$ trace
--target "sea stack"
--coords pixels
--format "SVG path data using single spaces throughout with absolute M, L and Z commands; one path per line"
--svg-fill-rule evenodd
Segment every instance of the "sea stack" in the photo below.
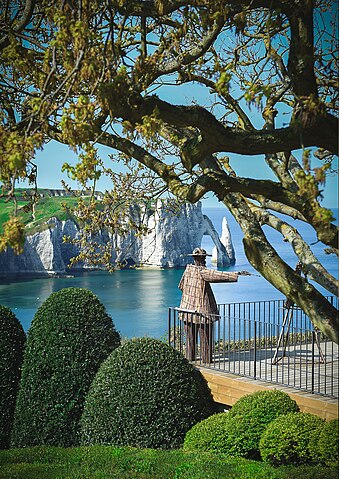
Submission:
M 223 266 L 234 265 L 236 260 L 235 253 L 231 237 L 231 233 L 226 217 L 223 217 L 222 224 L 222 233 L 220 239 L 220 241 L 225 249 L 224 257 L 228 258 L 229 260 L 228 264 L 223 264 L 224 259 L 220 254 L 220 247 L 218 251 L 218 249 L 214 246 L 212 253 L 212 262 L 217 264 L 219 266 Z

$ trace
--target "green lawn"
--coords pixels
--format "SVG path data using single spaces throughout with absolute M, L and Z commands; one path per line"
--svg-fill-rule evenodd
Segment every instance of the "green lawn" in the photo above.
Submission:
M 124 479 L 291 479 L 337 479 L 337 472 L 336 468 L 310 467 L 305 466 L 273 468 L 261 462 L 253 461 L 237 458 L 226 458 L 221 455 L 216 455 L 205 453 L 187 453 L 180 450 L 158 450 L 127 448 L 119 448 L 108 446 L 94 446 L 90 447 L 67 448 L 41 447 L 0 451 L 0 479 L 107 479 L 111 478 Z

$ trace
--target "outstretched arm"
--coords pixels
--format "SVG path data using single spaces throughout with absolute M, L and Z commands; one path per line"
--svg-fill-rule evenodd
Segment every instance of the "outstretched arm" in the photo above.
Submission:
M 200 273 L 202 277 L 205 281 L 215 283 L 230 282 L 234 282 L 238 281 L 238 273 L 234 272 L 230 273 L 226 272 L 222 272 L 214 270 L 211 270 L 206 268 L 206 269 L 201 270 Z

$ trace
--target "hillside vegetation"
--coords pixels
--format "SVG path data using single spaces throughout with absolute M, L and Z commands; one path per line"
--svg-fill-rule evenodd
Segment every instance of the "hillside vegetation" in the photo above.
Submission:
M 46 222 L 49 218 L 54 217 L 58 218 L 61 221 L 68 219 L 73 218 L 71 210 L 77 203 L 77 198 L 72 196 L 53 196 L 49 195 L 48 190 L 38 190 L 38 194 L 43 195 L 35 206 L 33 215 L 32 210 L 28 208 L 28 198 L 25 198 L 25 191 L 28 195 L 33 190 L 25 189 L 18 189 L 16 194 L 19 218 L 24 222 L 26 234 L 32 234 L 38 231 L 42 231 L 47 227 Z M 13 202 L 6 202 L 5 198 L 0 198 L 0 232 L 2 232 L 2 226 L 14 212 Z

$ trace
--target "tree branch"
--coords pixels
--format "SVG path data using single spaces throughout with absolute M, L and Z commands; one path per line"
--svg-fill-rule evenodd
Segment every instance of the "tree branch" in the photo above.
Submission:
M 330 274 L 325 269 L 314 255 L 311 249 L 298 232 L 297 229 L 266 211 L 253 205 L 252 210 L 261 224 L 267 224 L 271 227 L 280 232 L 286 241 L 290 243 L 295 253 L 302 263 L 302 268 L 303 272 L 334 295 L 336 295 L 338 291 L 338 281 Z
M 21 18 L 14 26 L 10 26 L 9 31 L 15 33 L 19 33 L 31 22 L 34 9 L 36 4 L 36 0 L 26 0 L 24 10 Z M 9 43 L 9 32 L 0 38 L 0 50 L 5 48 Z
M 160 76 L 169 74 L 179 70 L 181 66 L 184 66 L 189 64 L 196 60 L 206 53 L 218 36 L 222 29 L 224 25 L 225 21 L 224 19 L 218 19 L 215 23 L 213 27 L 206 35 L 202 40 L 200 44 L 195 46 L 189 51 L 181 54 L 174 60 L 165 63 L 158 66 L 157 71 L 152 77 L 152 82 Z
M 290 41 L 289 58 L 287 67 L 292 83 L 292 87 L 297 97 L 307 97 L 311 95 L 317 99 L 318 93 L 316 79 L 314 71 L 314 56 L 313 15 L 313 0 L 306 0 L 300 3 L 295 1 L 295 8 L 288 12 L 288 16 L 290 23 L 290 30 L 291 34 Z
M 251 122 L 249 118 L 241 107 L 237 100 L 234 99 L 230 93 L 226 92 L 222 92 L 217 91 L 215 82 L 209 79 L 202 76 L 191 73 L 185 73 L 187 72 L 181 73 L 180 71 L 181 75 L 185 77 L 185 82 L 197 82 L 202 84 L 213 90 L 222 98 L 226 101 L 228 106 L 236 113 L 240 121 L 244 126 L 245 129 L 250 130 L 254 130 L 253 124 Z
M 298 188 L 297 184 L 295 182 L 289 173 L 288 167 L 288 163 L 290 155 L 290 152 L 282 152 L 270 155 L 265 155 L 266 162 L 277 177 L 285 187 L 289 189 L 290 191 L 297 192 Z
M 184 106 L 173 105 L 155 96 L 151 96 L 143 99 L 137 112 L 140 119 L 143 115 L 151 115 L 156 108 L 161 120 L 178 127 L 185 127 L 190 126 L 198 128 L 202 135 L 205 146 L 201 145 L 203 154 L 221 152 L 232 152 L 240 154 L 253 155 L 279 152 L 289 150 L 299 149 L 303 146 L 305 147 L 316 146 L 325 148 L 335 152 L 337 148 L 337 129 L 338 121 L 333 115 L 319 116 L 316 123 L 307 128 L 293 125 L 285 128 L 266 130 L 244 130 L 228 127 L 219 122 L 213 114 L 201 106 Z M 198 156 L 195 165 L 199 161 Z
M 337 343 L 339 342 L 339 333 L 337 327 L 337 310 L 304 278 L 303 278 L 281 259 L 275 250 L 268 242 L 252 211 L 240 194 L 230 193 L 224 197 L 223 201 L 229 209 L 241 227 L 244 233 L 244 237 L 243 242 L 246 256 L 254 268 L 289 299 L 301 307 L 308 316 L 314 325 L 331 339 Z
M 272 210 L 290 217 L 294 219 L 297 219 L 304 222 L 307 222 L 307 219 L 303 216 L 301 212 L 292 207 L 286 205 L 282 203 L 276 202 L 268 199 L 262 195 L 249 195 L 248 197 L 260 203 L 261 207 L 266 210 Z
M 191 185 L 187 185 L 181 181 L 179 177 L 175 172 L 173 167 L 164 163 L 141 147 L 128 140 L 109 133 L 101 133 L 98 142 L 103 145 L 111 147 L 118 150 L 135 159 L 155 173 L 167 184 L 171 192 L 176 196 L 181 199 L 187 200 L 193 203 L 197 202 L 208 190 L 203 180 L 197 181 Z

